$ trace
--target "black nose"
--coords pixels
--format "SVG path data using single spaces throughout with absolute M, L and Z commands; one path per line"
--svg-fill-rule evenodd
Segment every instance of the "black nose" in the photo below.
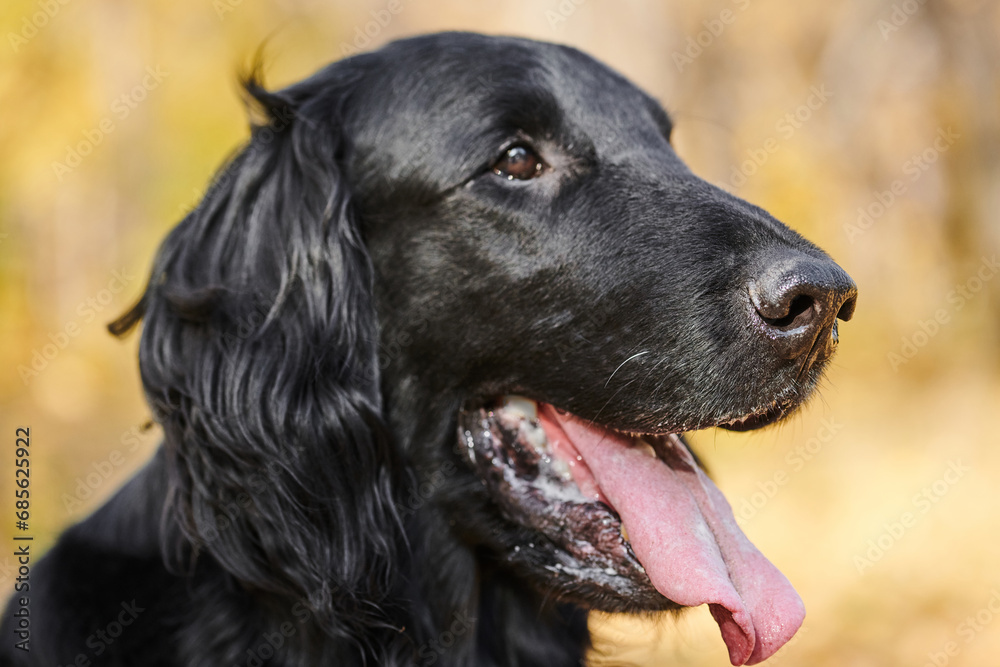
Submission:
M 808 355 L 807 364 L 830 357 L 838 342 L 837 319 L 848 321 L 855 310 L 857 288 L 850 276 L 831 260 L 800 255 L 771 261 L 763 273 L 749 283 L 749 294 L 763 332 L 771 341 L 779 355 L 789 360 Z

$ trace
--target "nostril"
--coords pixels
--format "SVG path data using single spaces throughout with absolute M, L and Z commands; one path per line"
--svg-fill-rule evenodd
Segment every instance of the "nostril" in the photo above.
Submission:
M 750 282 L 749 289 L 751 302 L 761 321 L 770 329 L 782 332 L 789 332 L 813 324 L 819 314 L 821 307 L 814 294 L 805 286 L 782 280 L 771 282 Z
M 762 312 L 758 311 L 763 321 L 773 328 L 788 331 L 807 325 L 812 322 L 816 314 L 815 299 L 807 294 L 799 294 L 789 301 L 786 314 L 778 317 L 768 317 Z

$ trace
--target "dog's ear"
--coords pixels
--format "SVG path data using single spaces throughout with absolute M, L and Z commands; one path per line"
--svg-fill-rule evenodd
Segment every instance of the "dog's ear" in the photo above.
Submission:
M 285 91 L 268 92 L 251 79 L 245 88 L 266 118 L 254 126 L 249 144 L 222 169 L 201 203 L 170 234 L 160 248 L 147 291 L 140 303 L 110 328 L 119 334 L 144 317 L 139 366 L 147 397 L 164 429 L 171 484 L 164 533 L 180 528 L 179 539 L 165 539 L 174 563 L 206 552 L 247 587 L 306 599 L 320 621 L 337 618 L 339 623 L 376 622 L 370 603 L 383 597 L 393 577 L 401 531 L 393 489 L 399 467 L 383 427 L 377 359 L 377 325 L 372 293 L 373 268 L 356 220 L 340 160 L 347 147 L 342 126 L 348 84 L 328 71 Z

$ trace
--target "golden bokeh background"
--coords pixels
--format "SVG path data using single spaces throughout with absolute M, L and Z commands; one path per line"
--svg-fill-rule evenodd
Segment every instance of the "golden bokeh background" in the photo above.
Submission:
M 0 458 L 0 532 L 6 545 L 13 534 L 13 436 L 16 425 L 32 427 L 32 530 L 39 550 L 105 499 L 150 456 L 159 434 L 139 428 L 149 419 L 138 381 L 135 338 L 116 342 L 102 326 L 138 297 L 159 240 L 198 199 L 215 167 L 248 135 L 234 76 L 265 40 L 270 85 L 288 84 L 346 53 L 417 33 L 449 29 L 515 34 L 576 45 L 617 69 L 662 101 L 676 121 L 675 148 L 699 175 L 766 209 L 829 251 L 861 288 L 856 319 L 841 328 L 841 348 L 820 396 L 788 423 L 754 434 L 699 433 L 693 438 L 753 541 L 787 574 L 805 600 L 809 615 L 799 635 L 768 664 L 867 667 L 998 664 L 1000 652 L 1000 438 L 995 423 L 1000 405 L 1000 267 L 994 262 L 1000 246 L 1000 4 L 978 0 L 896 0 L 795 3 L 760 0 L 667 1 L 509 0 L 503 3 L 415 0 L 249 2 L 242 0 L 5 0 L 0 11 L 0 361 L 0 432 L 9 451 Z M 726 652 L 705 607 L 672 619 L 595 618 L 594 664 L 725 666 Z M 12 558 L 0 555 L 0 599 L 12 589 Z

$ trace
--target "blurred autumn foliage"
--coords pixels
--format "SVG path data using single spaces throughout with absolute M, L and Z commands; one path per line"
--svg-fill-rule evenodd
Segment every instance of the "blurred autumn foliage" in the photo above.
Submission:
M 87 514 L 150 456 L 159 436 L 142 401 L 135 360 L 136 338 L 114 341 L 102 326 L 139 296 L 157 243 L 198 199 L 215 167 L 248 135 L 234 75 L 265 41 L 272 86 L 292 82 L 331 60 L 410 34 L 451 28 L 513 34 L 573 44 L 612 65 L 662 101 L 676 120 L 675 147 L 696 173 L 765 208 L 831 253 L 856 279 L 861 292 L 856 318 L 841 328 L 841 349 L 820 397 L 787 424 L 752 435 L 703 432 L 693 438 L 753 541 L 793 580 L 810 613 L 801 634 L 768 664 L 851 666 L 993 665 L 1000 650 L 1000 512 L 1000 441 L 993 420 L 1000 403 L 1000 219 L 1000 3 L 977 0 L 898 0 L 791 3 L 762 0 L 665 1 L 509 0 L 502 4 L 405 0 L 243 2 L 239 0 L 6 0 L 0 10 L 0 361 L 0 431 L 13 443 L 14 426 L 31 425 L 33 437 L 33 530 L 42 549 L 67 525 Z M 593 664 L 726 665 L 725 649 L 704 608 L 680 616 L 645 620 L 596 616 Z M 10 516 L 12 475 L 0 474 L 1 517 Z M 9 593 L 11 562 L 0 555 L 0 598 Z

